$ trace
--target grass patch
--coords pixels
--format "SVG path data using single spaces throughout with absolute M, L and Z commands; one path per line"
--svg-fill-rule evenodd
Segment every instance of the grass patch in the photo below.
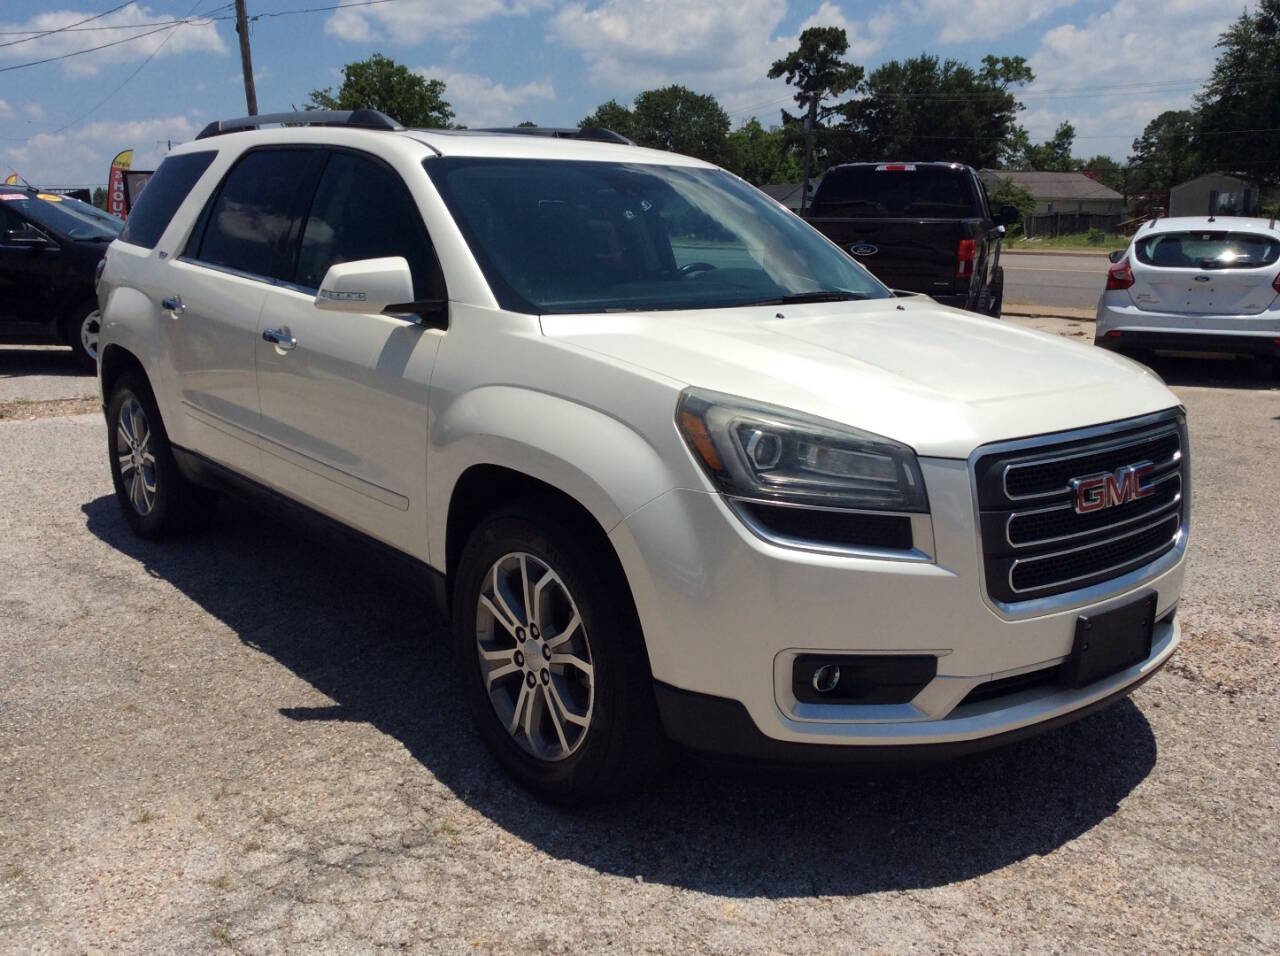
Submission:
M 222 945 L 230 947 L 232 944 L 232 938 L 229 930 L 225 925 L 217 924 L 210 931 L 211 938 Z
M 151 822 L 154 818 L 152 814 L 149 810 L 143 810 L 132 819 L 132 822 L 136 824 L 146 824 Z
M 1046 237 L 1028 238 L 1021 236 L 1005 240 L 1004 246 L 1007 251 L 1023 251 L 1041 249 L 1047 250 L 1108 252 L 1113 250 L 1126 248 L 1130 239 L 1118 234 L 1094 232 Z
M 22 868 L 16 865 L 7 865 L 0 870 L 0 879 L 7 881 L 15 880 L 19 878 L 23 872 Z

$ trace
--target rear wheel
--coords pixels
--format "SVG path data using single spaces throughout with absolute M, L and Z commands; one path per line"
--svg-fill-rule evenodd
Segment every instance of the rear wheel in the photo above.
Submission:
M 82 306 L 73 312 L 64 329 L 64 340 L 72 348 L 77 364 L 83 369 L 96 372 L 98 360 L 98 351 L 101 326 L 101 313 L 95 302 Z
M 572 803 L 615 793 L 649 775 L 658 766 L 663 748 L 647 661 L 634 608 L 602 536 L 558 514 L 533 507 L 500 513 L 483 522 L 470 538 L 460 559 L 453 609 L 454 640 L 468 701 L 480 735 L 511 776 L 536 795 L 559 802 Z
M 988 314 L 993 317 L 998 318 L 1002 315 L 1004 272 L 1003 267 L 997 267 L 995 276 L 991 284 L 989 295 Z
M 190 531 L 202 525 L 211 513 L 214 502 L 212 493 L 189 482 L 178 468 L 153 396 L 145 381 L 133 374 L 125 374 L 114 385 L 107 409 L 109 462 L 117 499 L 125 519 L 135 533 L 146 538 L 161 538 Z

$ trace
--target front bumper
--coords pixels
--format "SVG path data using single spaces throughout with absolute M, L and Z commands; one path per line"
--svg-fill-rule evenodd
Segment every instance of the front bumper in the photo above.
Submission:
M 634 513 L 611 533 L 633 591 L 670 736 L 698 750 L 763 755 L 756 736 L 770 742 L 763 750 L 868 748 L 882 756 L 899 747 L 975 747 L 1071 718 L 1137 685 L 1167 661 L 1180 639 L 1173 612 L 1182 586 L 1184 549 L 1103 588 L 1061 595 L 1022 610 L 995 605 L 986 595 L 968 464 L 962 460 L 920 459 L 933 510 L 930 554 L 922 559 L 824 554 L 779 546 L 753 535 L 714 493 L 672 490 Z M 1070 655 L 1077 617 L 1116 608 L 1151 590 L 1157 593 L 1155 640 L 1148 660 L 1083 688 L 1069 689 L 1050 683 L 971 703 L 963 701 L 979 684 L 1051 669 Z M 936 655 L 938 673 L 909 703 L 824 705 L 798 702 L 792 692 L 792 663 L 800 653 Z

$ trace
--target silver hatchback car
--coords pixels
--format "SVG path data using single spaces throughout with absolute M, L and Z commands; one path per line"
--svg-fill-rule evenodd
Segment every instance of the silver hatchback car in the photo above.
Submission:
M 1275 219 L 1221 217 L 1181 217 L 1156 220 L 1140 228 L 1126 251 L 1112 253 L 1112 265 L 1098 305 L 1095 344 L 1116 350 L 1218 352 L 1280 359 L 1280 230 Z

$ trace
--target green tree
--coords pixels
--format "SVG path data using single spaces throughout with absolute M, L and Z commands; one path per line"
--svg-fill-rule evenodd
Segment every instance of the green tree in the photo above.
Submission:
M 828 98 L 840 96 L 857 88 L 864 76 L 863 67 L 843 61 L 849 46 L 845 29 L 838 27 L 810 27 L 800 34 L 798 47 L 786 56 L 774 62 L 767 75 L 772 79 L 783 78 L 786 83 L 797 88 L 793 98 L 803 111 L 803 182 L 807 188 L 813 167 L 814 141 L 821 123 L 843 108 L 846 104 L 823 105 Z M 792 128 L 792 136 L 796 135 L 797 118 L 783 112 L 784 124 Z M 805 198 L 802 194 L 800 211 L 804 210 Z
M 610 130 L 634 140 L 634 119 L 631 109 L 612 99 L 601 105 L 593 112 L 581 120 L 578 124 L 579 128 L 600 128 Z
M 529 120 L 525 120 L 517 124 L 517 128 L 537 128 L 538 124 L 534 122 Z
M 1196 148 L 1197 117 L 1191 110 L 1164 111 L 1149 122 L 1140 137 L 1133 141 L 1132 153 L 1128 161 L 1132 169 L 1133 193 L 1164 192 L 1204 171 L 1203 163 Z
M 1280 0 L 1260 0 L 1252 13 L 1247 8 L 1230 28 L 1220 36 L 1217 46 L 1221 52 L 1208 83 L 1197 99 L 1199 152 L 1207 168 L 1240 172 L 1262 185 L 1280 185 L 1280 151 L 1276 147 L 1280 125 Z
M 681 153 L 723 165 L 728 158 L 729 117 L 712 96 L 696 93 L 682 86 L 674 85 L 659 89 L 644 91 L 638 95 L 630 109 L 610 99 L 578 123 L 579 127 L 599 127 L 610 129 L 634 140 L 638 145 Z
M 988 190 L 988 196 L 993 209 L 997 210 L 1004 205 L 1011 205 L 1017 208 L 1021 217 L 1025 218 L 1034 214 L 1036 206 L 1036 200 L 1034 196 L 1029 190 L 1015 182 L 1012 178 L 1006 176 L 998 178 L 994 188 Z
M 385 56 L 376 53 L 368 59 L 349 63 L 343 69 L 343 82 L 336 92 L 332 88 L 312 91 L 306 109 L 352 110 L 365 108 L 380 110 L 410 128 L 449 128 L 455 115 L 448 102 L 444 100 L 445 83 L 437 79 L 428 79 Z
M 1001 165 L 1011 138 L 1020 132 L 1014 120 L 1022 106 L 1009 88 L 1032 81 L 1034 75 L 1022 57 L 985 57 L 979 70 L 957 60 L 926 55 L 885 63 L 874 71 L 860 89 L 864 95 L 844 108 L 846 137 L 835 149 L 840 159 L 873 157 L 887 159 L 952 160 L 981 168 Z
M 92 197 L 92 204 L 96 207 L 105 211 L 107 208 L 107 190 L 103 187 L 96 187 L 93 192 Z
M 1020 131 L 1021 148 L 1018 155 L 1013 156 L 1014 162 L 1018 168 L 1029 170 L 1062 172 L 1078 170 L 1081 163 L 1072 157 L 1075 134 L 1075 127 L 1070 123 L 1065 121 L 1060 123 L 1052 137 L 1041 144 L 1031 144 L 1024 131 Z
M 1128 168 L 1107 155 L 1099 154 L 1083 161 L 1081 170 L 1096 181 L 1120 193 L 1127 198 L 1130 194 L 1130 177 Z
M 783 129 L 765 130 L 755 117 L 729 134 L 727 168 L 757 186 L 768 184 L 798 181 L 802 174 L 802 159 L 797 149 L 789 143 Z

